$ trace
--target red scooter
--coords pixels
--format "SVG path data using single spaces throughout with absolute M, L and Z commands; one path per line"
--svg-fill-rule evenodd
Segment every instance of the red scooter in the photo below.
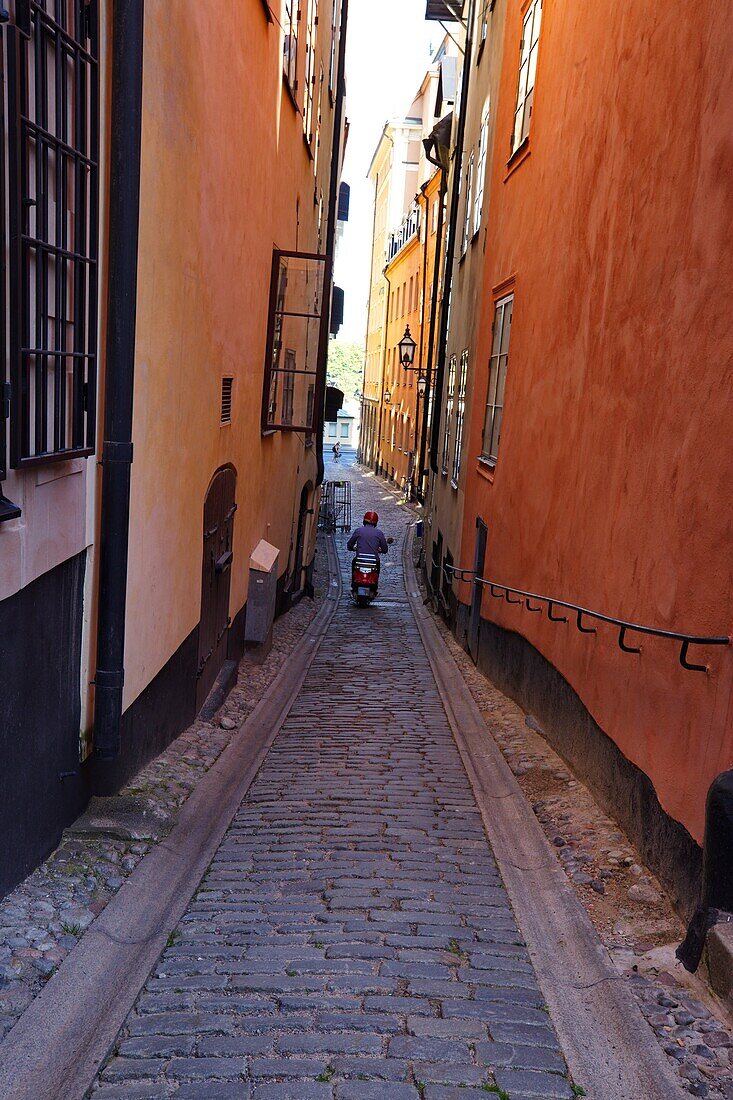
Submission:
M 358 607 L 366 607 L 377 597 L 380 566 L 379 555 L 365 554 L 357 552 L 352 560 L 352 578 L 351 593 L 354 601 Z M 388 537 L 386 541 L 390 546 L 395 541 L 392 537 Z
M 379 573 L 379 558 L 375 555 L 366 555 L 357 553 L 352 561 L 352 581 L 351 588 L 352 598 L 358 607 L 366 607 L 377 596 Z

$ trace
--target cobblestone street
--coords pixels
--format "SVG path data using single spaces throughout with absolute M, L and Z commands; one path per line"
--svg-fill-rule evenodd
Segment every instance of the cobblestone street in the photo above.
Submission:
M 396 539 L 382 572 L 379 601 L 367 610 L 356 609 L 349 598 L 346 535 L 337 535 L 343 590 L 334 618 L 289 715 L 182 920 L 137 1001 L 92 1094 L 99 1100 L 176 1097 L 180 1100 L 372 1100 L 453 1100 L 485 1096 L 563 1098 L 583 1093 L 568 1081 L 565 1063 L 492 854 L 406 595 L 400 558 L 409 516 L 379 484 L 347 466 L 326 476 L 348 476 L 353 485 L 355 526 L 366 506 L 378 509 L 382 528 Z

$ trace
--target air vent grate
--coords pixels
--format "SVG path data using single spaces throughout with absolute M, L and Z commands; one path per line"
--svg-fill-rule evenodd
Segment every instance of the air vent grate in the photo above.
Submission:
M 223 377 L 221 389 L 221 401 L 220 424 L 229 424 L 232 420 L 232 409 L 233 377 Z

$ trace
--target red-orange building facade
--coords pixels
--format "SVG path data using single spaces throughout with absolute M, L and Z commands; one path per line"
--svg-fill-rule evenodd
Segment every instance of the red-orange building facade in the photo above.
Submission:
M 519 590 L 551 596 L 623 620 L 690 635 L 727 636 L 731 630 L 733 291 L 733 56 L 730 51 L 733 13 L 705 0 L 693 10 L 646 5 L 577 5 L 561 0 L 498 0 L 490 9 L 478 4 L 474 60 L 483 40 L 501 33 L 504 48 L 486 181 L 488 206 L 477 344 L 464 431 L 462 537 L 448 549 L 456 562 L 473 569 L 478 523 L 487 525 L 482 575 Z M 592 784 L 686 904 L 694 895 L 708 786 L 733 760 L 733 649 L 691 645 L 684 659 L 708 671 L 683 668 L 679 642 L 616 628 L 569 613 L 530 613 L 524 598 L 513 604 L 478 590 L 482 625 L 472 647 L 481 667 L 540 720 L 551 740 Z M 459 635 L 470 632 L 471 584 L 452 584 Z

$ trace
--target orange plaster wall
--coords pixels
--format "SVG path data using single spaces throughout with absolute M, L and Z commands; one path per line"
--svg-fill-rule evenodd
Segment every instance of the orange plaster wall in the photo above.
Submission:
M 262 537 L 280 548 L 278 573 L 287 570 L 302 485 L 316 479 L 315 455 L 299 434 L 277 433 L 263 439 L 260 424 L 272 247 L 319 251 L 314 185 L 324 190 L 324 239 L 333 112 L 327 90 L 332 5 L 320 0 L 316 74 L 322 61 L 326 77 L 317 185 L 303 137 L 302 119 L 286 91 L 282 76 L 282 33 L 277 23 L 267 23 L 261 0 L 208 0 L 204 5 L 148 0 L 145 16 L 143 141 L 131 516 L 125 702 L 128 706 L 194 628 L 200 615 L 203 500 L 212 475 L 221 464 L 233 463 L 238 475 L 230 614 L 233 618 L 246 601 L 249 555 Z M 234 375 L 233 424 L 219 427 L 221 375 Z M 303 102 L 305 20 L 301 21 L 298 63 L 299 103 Z
M 470 566 L 477 513 L 489 523 L 486 575 L 514 586 L 551 594 L 634 621 L 693 633 L 727 634 L 732 626 L 731 574 L 733 455 L 733 52 L 733 10 L 712 0 L 689 6 L 651 4 L 582 4 L 545 0 L 528 158 L 509 174 L 506 163 L 515 97 L 521 20 L 520 0 L 509 0 L 495 148 L 474 413 L 472 417 L 462 563 Z M 602 728 L 652 780 L 664 809 L 702 840 L 705 795 L 712 777 L 733 763 L 733 725 L 730 705 L 733 651 L 707 648 L 690 654 L 711 666 L 710 675 L 683 671 L 673 642 L 643 638 L 641 656 L 621 653 L 610 628 L 591 636 L 487 598 L 483 614 L 528 638 L 568 679 Z M 493 485 L 478 473 L 494 287 L 515 275 L 515 303 L 502 438 Z

